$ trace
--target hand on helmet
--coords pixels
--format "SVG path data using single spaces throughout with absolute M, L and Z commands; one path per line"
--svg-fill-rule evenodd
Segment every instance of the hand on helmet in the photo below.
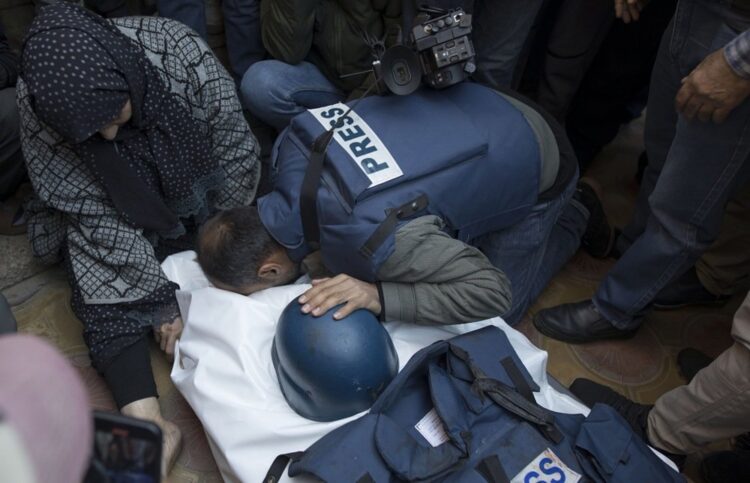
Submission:
M 366 309 L 378 316 L 382 309 L 380 303 L 378 290 L 375 284 L 365 282 L 343 274 L 330 278 L 317 279 L 312 281 L 313 286 L 298 299 L 304 313 L 310 313 L 314 316 L 319 316 L 324 314 L 333 307 L 343 304 L 332 317 L 340 320 L 358 309 Z

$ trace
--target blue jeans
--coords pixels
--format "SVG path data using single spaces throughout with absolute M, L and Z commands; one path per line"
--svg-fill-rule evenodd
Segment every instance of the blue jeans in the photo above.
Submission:
M 227 51 L 234 79 L 239 84 L 242 76 L 253 63 L 262 60 L 265 56 L 265 49 L 262 42 L 260 24 L 260 0 L 222 0 L 225 36 Z M 205 4 L 204 0 L 157 0 L 157 6 L 160 16 L 180 21 L 196 31 L 203 39 L 207 39 Z
M 503 317 L 508 324 L 513 325 L 518 323 L 549 282 L 575 253 L 579 247 L 581 238 L 586 229 L 589 216 L 588 210 L 581 204 L 572 198 L 579 177 L 575 175 L 563 192 L 556 198 L 538 203 L 524 220 L 506 229 L 483 236 L 473 242 L 488 258 L 494 266 L 502 270 L 511 282 L 512 303 L 511 308 Z
M 729 198 L 750 181 L 750 102 L 746 101 L 734 110 L 723 124 L 687 120 L 675 111 L 674 100 L 683 79 L 709 54 L 722 48 L 739 33 L 728 26 L 727 21 L 741 21 L 728 8 L 728 0 L 681 0 L 670 25 L 663 37 L 651 80 L 645 134 L 649 165 L 644 175 L 633 218 L 618 241 L 618 247 L 623 255 L 601 284 L 593 299 L 598 310 L 618 328 L 629 329 L 637 326 L 643 313 L 659 291 L 690 268 L 718 236 L 724 210 Z M 744 20 L 744 28 L 750 27 L 750 21 Z
M 317 67 L 308 62 L 302 62 L 294 66 L 278 60 L 265 60 L 252 65 L 243 77 L 240 87 L 240 96 L 243 106 L 261 120 L 281 131 L 290 123 L 292 118 L 308 109 L 329 105 L 345 100 L 345 94 L 329 81 Z

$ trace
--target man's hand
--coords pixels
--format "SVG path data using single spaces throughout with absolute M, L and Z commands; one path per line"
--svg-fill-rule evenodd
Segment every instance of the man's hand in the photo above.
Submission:
M 750 93 L 750 81 L 737 75 L 727 62 L 722 48 L 707 56 L 689 75 L 682 80 L 682 86 L 676 97 L 676 108 L 689 120 L 696 118 L 704 122 L 712 120 L 716 123 L 721 123 L 726 119 L 733 109 L 743 102 Z
M 641 0 L 614 0 L 616 18 L 622 19 L 625 24 L 639 20 L 640 14 L 643 7 Z
M 158 327 L 154 327 L 154 336 L 156 340 L 160 345 L 160 348 L 168 355 L 174 355 L 175 342 L 179 339 L 183 328 L 183 323 L 181 317 L 177 317 L 170 323 L 165 323 Z
M 378 290 L 375 284 L 367 283 L 343 274 L 330 278 L 312 280 L 312 287 L 297 300 L 303 305 L 301 309 L 303 313 L 311 313 L 316 317 L 324 314 L 336 305 L 345 304 L 332 316 L 336 319 L 342 319 L 358 309 L 366 309 L 378 316 L 382 309 L 380 304 Z

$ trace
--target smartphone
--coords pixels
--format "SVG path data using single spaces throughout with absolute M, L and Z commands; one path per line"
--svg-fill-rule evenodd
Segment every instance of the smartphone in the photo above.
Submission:
M 154 423 L 113 413 L 94 411 L 95 433 L 91 465 L 85 479 L 85 483 L 159 483 L 161 473 L 162 433 L 159 427 Z

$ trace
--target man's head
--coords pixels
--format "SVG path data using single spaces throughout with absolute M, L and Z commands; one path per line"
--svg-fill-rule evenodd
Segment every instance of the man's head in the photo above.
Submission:
M 272 238 L 262 223 L 256 207 L 250 206 L 234 208 L 220 212 L 205 223 L 200 230 L 197 247 L 198 261 L 204 272 L 213 285 L 219 288 L 247 295 L 274 286 L 282 285 L 292 281 L 298 276 L 299 268 L 288 256 L 285 249 Z

